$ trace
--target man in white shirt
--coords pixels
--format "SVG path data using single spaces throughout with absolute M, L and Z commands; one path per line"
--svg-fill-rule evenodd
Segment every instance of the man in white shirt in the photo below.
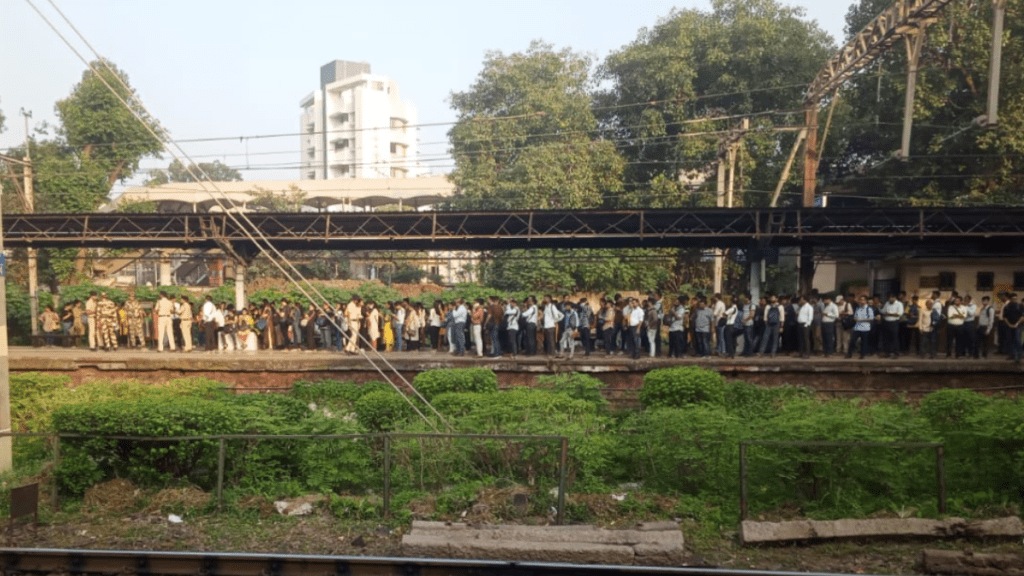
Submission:
M 525 354 L 529 356 L 534 356 L 537 352 L 537 345 L 536 341 L 537 331 L 538 311 L 534 296 L 529 296 L 526 301 L 526 307 L 521 314 L 525 324 L 526 333 L 524 334 Z
M 995 308 L 991 305 L 989 296 L 982 297 L 982 304 L 981 308 L 978 312 L 977 325 L 977 333 L 975 353 L 975 358 L 983 357 L 987 359 L 988 355 L 989 339 L 995 325 Z
M 465 352 L 466 342 L 465 326 L 469 316 L 464 299 L 460 298 L 456 300 L 455 307 L 452 312 L 453 325 L 449 337 L 454 344 L 455 349 L 453 354 L 459 356 L 464 356 Z
M 800 349 L 800 354 L 802 358 L 809 358 L 811 349 L 812 326 L 814 319 L 814 308 L 808 301 L 806 296 L 800 296 L 800 305 L 797 317 L 799 345 Z
M 725 356 L 727 352 L 725 343 L 726 309 L 726 305 L 720 293 L 713 296 L 712 316 L 713 320 L 713 332 L 716 338 L 715 349 L 718 355 Z
M 216 329 L 217 329 L 214 317 L 217 307 L 213 302 L 211 296 L 206 296 L 205 301 L 201 309 L 201 315 L 200 319 L 202 323 L 204 339 L 204 347 L 207 352 L 216 350 L 218 346 Z
M 637 359 L 640 357 L 641 343 L 641 330 L 644 320 L 645 312 L 636 298 L 630 298 L 631 311 L 628 317 L 629 329 L 628 339 L 632 346 L 630 351 L 633 359 Z
M 904 308 L 903 303 L 898 300 L 896 294 L 890 294 L 887 301 L 882 307 L 881 311 L 882 319 L 882 343 L 883 357 L 898 358 L 900 349 L 899 342 L 899 331 L 900 321 L 904 313 Z
M 829 358 L 836 350 L 836 329 L 839 316 L 839 308 L 833 301 L 831 295 L 826 295 L 823 299 L 823 305 L 821 319 L 822 344 L 824 356 Z
M 543 315 L 544 345 L 546 356 L 554 356 L 556 353 L 556 345 L 557 341 L 556 328 L 565 315 L 560 311 L 550 295 L 546 295 L 542 301 Z
M 175 338 L 172 329 L 172 322 L 173 304 L 168 298 L 167 293 L 162 291 L 156 304 L 157 322 L 157 344 L 159 352 L 163 352 L 164 346 L 164 338 L 168 340 L 171 352 L 176 350 Z
M 363 317 L 362 310 L 362 303 L 361 298 L 355 294 L 345 308 L 345 317 L 348 325 L 349 331 L 348 339 L 345 346 L 345 351 L 350 354 L 355 354 L 358 352 L 359 344 L 358 340 L 361 323 Z

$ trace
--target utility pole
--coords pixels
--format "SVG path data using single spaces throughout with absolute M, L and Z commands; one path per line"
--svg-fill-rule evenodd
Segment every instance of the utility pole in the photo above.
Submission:
M 29 247 L 27 251 L 27 257 L 31 330 L 32 336 L 37 336 L 39 332 L 39 326 L 38 317 L 39 313 L 38 304 L 38 262 L 37 249 Z M 33 165 L 31 160 L 30 149 L 29 119 L 32 115 L 31 111 L 27 111 L 22 107 L 21 112 L 24 118 L 25 130 L 24 181 L 24 198 L 26 213 L 34 213 L 34 190 L 33 186 L 34 176 Z
M 986 119 L 985 126 L 992 127 L 998 125 L 999 117 L 999 103 L 1002 53 L 1002 46 L 1004 31 L 1004 23 L 1007 7 L 1007 0 L 993 0 L 993 32 L 990 69 L 990 79 Z
M 2 208 L 0 208 L 0 434 L 8 434 L 12 432 L 12 423 L 10 411 L 10 392 L 6 294 L 6 276 L 7 268 L 6 255 L 3 244 L 2 215 Z M 11 436 L 0 436 L 0 473 L 11 471 L 13 465 L 12 450 L 13 440 Z

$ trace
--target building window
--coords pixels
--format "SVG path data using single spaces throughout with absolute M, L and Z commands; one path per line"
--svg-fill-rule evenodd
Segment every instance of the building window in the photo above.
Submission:
M 396 130 L 400 129 L 404 132 L 407 126 L 407 122 L 399 118 L 391 118 L 391 128 Z
M 349 139 L 339 139 L 334 141 L 333 140 L 334 147 L 334 151 L 340 151 L 349 148 Z
M 940 290 L 947 291 L 956 290 L 956 272 L 939 272 L 938 277 L 938 289 Z
M 407 177 L 407 170 L 400 168 L 391 168 L 390 172 L 391 178 L 403 178 Z
M 385 89 L 384 83 L 380 81 L 375 81 L 372 86 L 374 90 L 380 91 L 384 91 Z
M 990 292 L 994 290 L 994 272 L 977 272 L 976 289 L 980 291 Z
M 310 148 L 308 149 L 307 150 L 307 155 L 310 159 L 315 158 L 316 154 L 316 149 L 314 148 Z
M 312 172 L 308 172 L 307 175 L 307 179 L 312 180 L 316 179 L 316 172 L 314 171 Z
M 1017 271 L 1013 273 L 1013 290 L 1018 291 L 1024 291 L 1024 271 Z
M 306 127 L 306 131 L 311 134 L 314 133 L 315 129 L 315 124 L 313 123 L 308 123 Z
M 407 147 L 400 143 L 394 143 L 394 142 L 390 144 L 390 154 L 405 157 L 406 155 L 406 151 Z

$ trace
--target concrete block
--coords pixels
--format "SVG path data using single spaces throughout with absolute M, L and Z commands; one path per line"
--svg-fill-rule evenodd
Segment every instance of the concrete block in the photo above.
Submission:
M 1018 516 L 1008 517 L 971 522 L 967 526 L 967 533 L 972 536 L 993 537 L 1019 537 L 1024 536 L 1024 524 Z
M 641 522 L 636 528 L 637 530 L 644 531 L 679 531 L 679 523 L 672 521 L 657 521 L 655 522 Z
M 644 566 L 679 566 L 686 562 L 686 556 L 681 543 L 682 537 L 680 533 L 680 543 L 678 546 L 674 545 L 669 546 L 656 544 L 638 544 L 633 546 L 634 554 L 634 564 Z
M 1024 558 L 1014 554 L 979 554 L 968 552 L 937 550 L 923 550 L 920 565 L 922 571 L 928 574 L 979 576 L 1024 576 Z
M 810 521 L 800 520 L 801 521 L 768 522 L 742 521 L 740 528 L 740 534 L 741 542 L 750 544 L 812 539 L 816 537 L 816 533 L 812 527 Z

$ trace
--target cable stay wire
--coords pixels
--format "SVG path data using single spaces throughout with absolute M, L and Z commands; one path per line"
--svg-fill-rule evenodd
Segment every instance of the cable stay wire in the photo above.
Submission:
M 44 13 L 30 0 L 25 0 L 29 5 L 62 41 L 93 73 L 115 97 L 176 160 L 189 160 L 188 172 L 202 187 L 209 183 L 213 189 L 208 191 L 210 195 L 232 221 L 246 236 L 313 305 L 327 317 L 329 322 L 341 332 L 341 327 L 328 312 L 330 304 L 314 285 L 308 281 L 243 212 L 235 213 L 222 204 L 216 193 L 226 196 L 209 177 L 172 138 L 163 136 L 107 82 L 102 73 L 79 51 Z M 52 0 L 47 0 L 50 5 L 126 91 L 138 108 L 147 113 L 145 106 L 121 78 Z M 405 400 L 419 417 L 437 433 L 437 427 L 384 371 L 365 350 L 358 348 L 362 356 Z M 452 430 L 450 423 L 434 407 L 379 351 L 374 350 L 377 356 L 438 419 L 448 430 Z M 225 245 L 226 251 L 234 252 L 233 246 Z M 358 337 L 365 343 L 369 341 L 357 332 Z M 315 293 L 318 298 L 314 298 L 309 292 Z M 261 238 L 256 238 L 250 230 Z

